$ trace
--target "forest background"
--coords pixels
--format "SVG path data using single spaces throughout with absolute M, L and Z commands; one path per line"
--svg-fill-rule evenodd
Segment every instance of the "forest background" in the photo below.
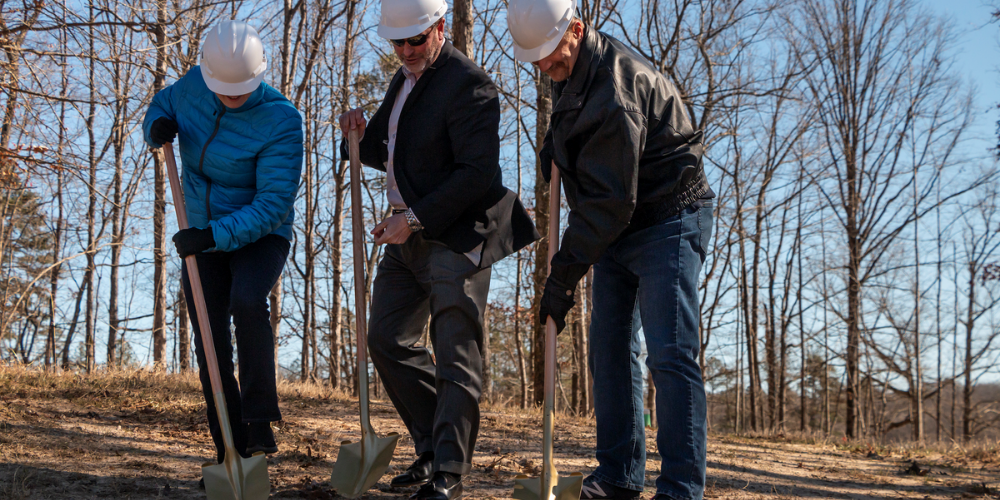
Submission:
M 677 84 L 692 119 L 706 134 L 705 168 L 717 196 L 713 252 L 705 263 L 701 288 L 701 364 L 709 393 L 711 429 L 724 432 L 800 430 L 862 438 L 965 441 L 997 436 L 1000 417 L 1000 206 L 996 151 L 996 85 L 977 90 L 975 79 L 995 77 L 997 6 L 962 7 L 954 14 L 914 0 L 580 0 L 579 15 L 589 24 L 622 40 Z M 193 370 L 191 333 L 180 289 L 180 265 L 167 238 L 176 230 L 162 162 L 143 143 L 140 124 L 151 97 L 197 64 L 200 42 L 209 26 L 231 17 L 249 21 L 263 35 L 269 62 L 266 81 L 290 98 L 303 115 L 306 153 L 296 210 L 295 241 L 281 281 L 270 296 L 280 376 L 313 382 L 349 393 L 356 391 L 349 185 L 347 163 L 337 155 L 337 115 L 354 106 L 375 110 L 397 65 L 389 44 L 376 36 L 379 2 L 368 0 L 202 1 L 0 1 L 0 361 L 88 373 L 105 368 L 142 367 L 175 372 Z M 520 192 L 543 235 L 548 227 L 548 187 L 540 176 L 535 153 L 551 107 L 548 77 L 512 59 L 502 0 L 454 0 L 448 14 L 449 39 L 491 74 L 501 93 L 504 184 Z M 543 240 L 495 266 L 490 297 L 485 399 L 526 408 L 541 401 L 542 332 L 535 319 L 548 242 Z M 588 371 L 586 334 L 593 292 L 585 278 L 560 345 L 558 401 L 559 410 L 585 415 L 594 407 Z M 366 227 L 385 217 L 384 177 L 368 169 L 363 176 Z M 367 241 L 369 270 L 383 251 Z

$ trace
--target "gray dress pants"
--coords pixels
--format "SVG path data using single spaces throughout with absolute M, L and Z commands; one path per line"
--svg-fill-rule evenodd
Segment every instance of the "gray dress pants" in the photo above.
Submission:
M 414 234 L 402 245 L 387 245 L 374 282 L 369 327 L 369 344 L 370 356 L 390 398 L 412 436 L 417 455 L 432 450 L 435 454 L 433 470 L 462 474 L 469 474 L 480 420 L 479 403 L 482 387 L 482 362 L 483 322 L 492 268 L 479 269 L 467 256 L 457 253 L 441 243 L 424 239 L 421 234 Z M 426 347 L 414 347 L 420 338 L 430 316 L 430 339 L 434 348 L 434 359 Z

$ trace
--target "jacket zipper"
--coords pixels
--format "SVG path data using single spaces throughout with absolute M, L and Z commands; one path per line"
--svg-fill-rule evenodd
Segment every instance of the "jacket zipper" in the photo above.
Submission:
M 216 120 L 214 129 L 212 133 L 206 141 L 203 147 L 199 161 L 199 171 L 204 177 L 203 163 L 207 148 L 219 131 L 221 120 L 226 111 L 223 109 L 218 115 Z M 212 220 L 210 201 L 210 196 L 212 185 L 211 179 L 205 176 L 208 180 L 208 186 L 205 199 L 208 221 Z

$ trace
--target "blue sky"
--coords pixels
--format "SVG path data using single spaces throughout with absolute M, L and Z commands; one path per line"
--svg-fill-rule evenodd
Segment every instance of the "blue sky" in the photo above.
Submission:
M 924 4 L 935 14 L 946 16 L 952 19 L 959 35 L 957 42 L 956 67 L 977 89 L 976 111 L 981 115 L 986 115 L 988 119 L 977 118 L 974 130 L 979 146 L 971 146 L 979 150 L 996 145 L 995 135 L 998 113 L 995 106 L 1000 103 L 1000 24 L 990 24 L 990 14 L 998 7 L 991 7 L 987 0 L 923 0 Z M 996 5 L 1000 6 L 1000 1 L 994 1 Z

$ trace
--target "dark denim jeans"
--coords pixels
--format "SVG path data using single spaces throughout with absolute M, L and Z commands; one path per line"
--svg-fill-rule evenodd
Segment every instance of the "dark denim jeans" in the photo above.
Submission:
M 594 267 L 594 300 L 590 339 L 590 366 L 594 380 L 594 396 L 597 424 L 597 458 L 600 466 L 593 473 L 598 479 L 618 487 L 636 490 L 643 490 L 646 457 L 643 418 L 643 379 L 640 363 L 639 325 L 643 328 L 648 354 L 646 362 L 656 389 L 657 447 L 661 457 L 661 471 L 656 483 L 658 497 L 680 500 L 701 499 L 704 491 L 706 460 L 706 396 L 699 366 L 699 297 L 697 288 L 701 267 L 708 251 L 713 219 L 712 203 L 706 200 L 702 208 L 689 207 L 677 216 L 622 238 L 610 247 Z
M 268 294 L 280 275 L 290 250 L 290 242 L 283 237 L 271 234 L 233 252 L 209 252 L 196 255 L 205 299 L 235 446 L 238 452 L 243 453 L 247 445 L 247 423 L 281 421 L 277 397 L 273 337 L 268 306 Z M 206 401 L 209 428 L 217 449 L 217 459 L 221 463 L 224 457 L 224 446 L 213 397 L 196 311 L 185 264 L 181 266 L 188 312 L 192 322 L 199 375 Z M 233 323 L 239 360 L 239 384 L 234 376 L 233 348 L 230 317 Z

